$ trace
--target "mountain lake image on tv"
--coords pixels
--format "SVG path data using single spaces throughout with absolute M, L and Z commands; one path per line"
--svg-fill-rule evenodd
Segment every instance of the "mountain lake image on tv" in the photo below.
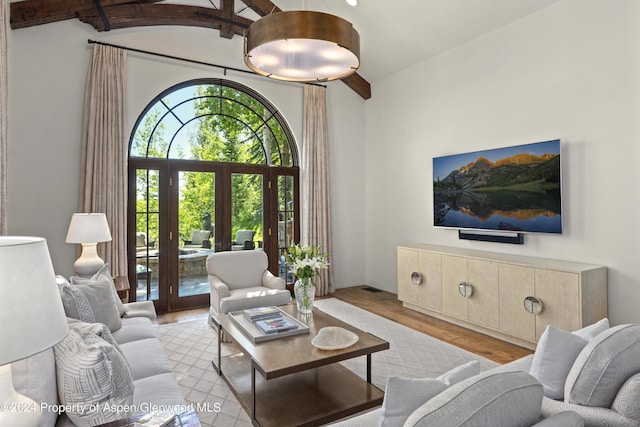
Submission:
M 562 234 L 561 183 L 560 140 L 549 141 L 482 151 L 433 158 L 433 180 L 434 226 L 441 227 L 517 232 L 548 233 Z

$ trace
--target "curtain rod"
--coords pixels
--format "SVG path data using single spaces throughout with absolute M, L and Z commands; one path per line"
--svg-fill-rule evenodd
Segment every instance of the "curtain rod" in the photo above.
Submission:
M 225 77 L 227 70 L 258 76 L 262 76 L 259 74 L 249 70 L 240 69 L 233 67 L 200 61 L 171 55 L 139 49 L 97 41 L 89 39 L 87 44 L 95 44 L 112 47 L 134 52 L 180 61 L 201 65 L 219 68 L 224 70 Z M 293 82 L 271 79 L 271 81 L 282 83 L 293 83 L 298 84 L 301 82 Z M 327 86 L 315 83 L 303 83 L 318 86 L 325 87 Z

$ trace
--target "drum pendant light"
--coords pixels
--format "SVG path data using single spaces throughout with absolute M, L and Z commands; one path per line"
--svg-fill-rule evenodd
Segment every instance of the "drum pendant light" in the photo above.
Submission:
M 252 23 L 245 33 L 244 48 L 244 59 L 247 66 L 257 73 L 275 79 L 300 82 L 314 82 L 341 79 L 354 73 L 360 65 L 360 47 L 359 34 L 348 21 L 333 15 L 312 11 L 285 11 L 268 15 Z

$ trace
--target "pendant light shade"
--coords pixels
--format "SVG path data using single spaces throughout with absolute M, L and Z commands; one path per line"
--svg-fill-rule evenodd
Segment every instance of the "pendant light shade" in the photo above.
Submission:
M 359 35 L 350 22 L 336 16 L 324 13 L 311 11 L 285 11 L 266 16 L 252 23 L 245 33 L 244 60 L 248 67 L 259 74 L 276 79 L 301 82 L 329 81 L 346 77 L 354 73 L 359 67 L 360 46 Z

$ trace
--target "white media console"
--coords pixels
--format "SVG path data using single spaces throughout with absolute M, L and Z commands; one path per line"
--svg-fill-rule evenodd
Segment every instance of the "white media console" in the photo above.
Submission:
M 408 245 L 397 247 L 397 263 L 398 297 L 405 307 L 529 348 L 534 349 L 541 334 L 549 324 L 568 331 L 575 330 L 607 317 L 607 267 L 580 263 L 501 254 L 429 245 Z

